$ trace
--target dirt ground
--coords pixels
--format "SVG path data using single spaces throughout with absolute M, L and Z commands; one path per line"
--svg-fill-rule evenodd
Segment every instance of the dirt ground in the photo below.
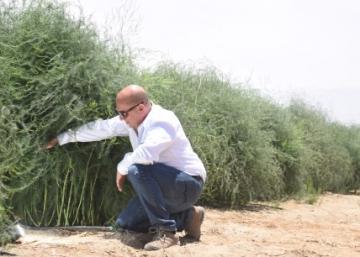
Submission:
M 200 242 L 186 242 L 182 239 L 182 245 L 152 252 L 141 250 L 147 239 L 145 235 L 107 232 L 86 232 L 78 233 L 53 230 L 49 231 L 30 231 L 21 239 L 21 243 L 8 245 L 1 255 L 10 256 L 72 256 L 77 257 L 114 256 L 158 257 L 163 256 L 199 256 L 203 257 L 218 256 L 330 256 L 343 257 L 360 256 L 360 195 L 349 195 L 327 194 L 320 197 L 316 203 L 312 205 L 291 200 L 277 204 L 271 203 L 255 203 L 240 211 L 233 211 L 214 209 L 207 209 Z

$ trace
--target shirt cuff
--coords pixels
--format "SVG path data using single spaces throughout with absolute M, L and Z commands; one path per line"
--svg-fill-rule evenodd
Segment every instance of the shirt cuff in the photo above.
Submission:
M 126 175 L 128 174 L 128 170 L 129 166 L 133 163 L 130 160 L 132 152 L 128 152 L 130 153 L 126 153 L 122 161 L 118 163 L 117 168 L 117 172 L 121 174 L 122 175 Z
M 63 145 L 71 142 L 76 142 L 76 132 L 70 129 L 71 130 L 69 130 L 58 135 L 57 137 L 59 144 L 59 145 Z

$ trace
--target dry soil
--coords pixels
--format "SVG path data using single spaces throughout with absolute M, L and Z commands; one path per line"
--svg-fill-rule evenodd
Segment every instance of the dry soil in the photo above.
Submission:
M 11 256 L 73 256 L 80 257 L 111 256 L 137 257 L 184 256 L 199 256 L 203 257 L 218 256 L 329 256 L 343 257 L 360 256 L 360 195 L 341 195 L 328 193 L 322 196 L 313 205 L 293 200 L 279 203 L 253 203 L 242 210 L 223 210 L 207 208 L 205 220 L 203 224 L 201 242 L 187 242 L 182 239 L 182 245 L 152 252 L 142 250 L 143 245 L 149 238 L 145 235 L 124 233 L 102 232 L 72 232 L 56 230 L 38 231 L 30 231 L 16 244 L 9 244 L 0 255 Z

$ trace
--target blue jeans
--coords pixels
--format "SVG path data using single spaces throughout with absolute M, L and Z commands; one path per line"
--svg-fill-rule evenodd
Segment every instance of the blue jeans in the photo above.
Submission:
M 156 163 L 152 165 L 147 165 L 135 164 L 129 167 L 127 178 L 130 182 L 136 194 L 134 198 L 130 200 L 127 207 L 120 213 L 116 221 L 116 225 L 125 229 L 140 232 L 144 232 L 161 230 L 166 231 L 182 231 L 186 222 L 189 217 L 189 213 L 190 209 L 195 203 L 199 199 L 203 186 L 202 180 L 193 177 L 172 167 L 160 163 Z

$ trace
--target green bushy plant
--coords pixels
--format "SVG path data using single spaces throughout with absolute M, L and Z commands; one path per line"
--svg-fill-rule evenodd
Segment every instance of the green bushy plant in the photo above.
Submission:
M 115 114 L 113 110 L 115 94 L 119 87 L 132 79 L 136 73 L 131 58 L 128 54 L 109 47 L 105 41 L 101 41 L 95 28 L 84 17 L 76 18 L 69 15 L 65 5 L 54 1 L 34 1 L 22 3 L 16 1 L 0 7 L 0 78 L 1 82 L 0 93 L 1 112 L 0 117 L 0 139 L 3 143 L 0 147 L 0 176 L 5 187 L 0 190 L 9 197 L 6 204 L 12 207 L 14 215 L 18 215 L 25 223 L 37 225 L 85 224 L 105 223 L 109 218 L 109 212 L 115 215 L 125 200 L 127 193 L 122 199 L 109 184 L 113 184 L 115 173 L 115 163 L 121 159 L 121 154 L 130 146 L 126 140 L 120 141 L 92 143 L 84 145 L 76 144 L 48 151 L 43 148 L 47 140 L 68 128 L 74 127 L 94 119 L 105 118 Z M 110 203 L 104 200 L 106 194 L 113 196 Z M 118 155 L 113 154 L 112 149 L 117 149 Z

